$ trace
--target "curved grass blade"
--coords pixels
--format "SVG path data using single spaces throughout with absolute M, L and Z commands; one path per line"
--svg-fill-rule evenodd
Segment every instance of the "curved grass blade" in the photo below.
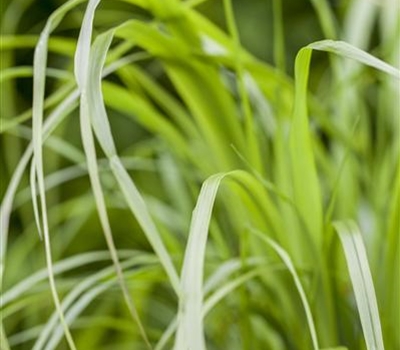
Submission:
M 206 246 L 212 211 L 214 203 L 220 183 L 229 173 L 223 173 L 212 176 L 205 181 L 200 192 L 196 206 L 193 212 L 188 241 L 185 253 L 181 276 L 181 294 L 179 303 L 178 322 L 178 326 L 174 349 L 178 350 L 182 349 L 203 350 L 206 348 L 204 336 L 203 325 L 202 307 L 203 303 L 203 274 Z
M 93 100 L 88 96 L 91 88 L 89 71 L 92 65 L 98 64 L 102 67 L 104 64 L 107 51 L 112 39 L 112 34 L 106 38 L 106 43 L 104 52 L 100 51 L 100 55 L 95 50 L 91 51 L 91 45 L 93 22 L 96 9 L 101 0 L 91 0 L 88 4 L 83 21 L 78 41 L 75 59 L 75 74 L 77 83 L 81 93 L 80 106 L 80 114 L 81 136 L 86 156 L 89 175 L 96 204 L 99 217 L 103 231 L 116 271 L 117 276 L 125 302 L 133 319 L 137 324 L 141 335 L 148 348 L 152 349 L 144 328 L 138 314 L 135 304 L 131 297 L 125 281 L 118 257 L 108 216 L 103 192 L 100 180 L 95 147 L 90 118 L 91 114 L 95 112 L 93 106 Z M 107 139 L 109 148 L 113 146 L 112 139 Z
M 368 350 L 384 350 L 383 340 L 379 314 L 373 282 L 366 253 L 361 234 L 356 224 L 352 221 L 346 222 L 334 222 L 333 225 L 339 236 L 342 244 L 355 296 L 366 343 Z
M 109 266 L 90 276 L 84 279 L 73 288 L 64 299 L 62 305 L 63 309 L 66 314 L 66 319 L 71 324 L 85 305 L 80 301 L 85 292 L 94 288 L 98 285 L 102 286 L 101 282 L 108 277 L 115 273 L 115 266 Z M 56 346 L 60 338 L 60 332 L 61 330 L 57 321 L 57 316 L 54 312 L 43 328 L 40 335 L 36 341 L 33 348 L 35 350 L 39 350 L 44 348 L 45 344 L 47 344 L 46 350 L 49 345 Z M 155 263 L 156 261 L 153 257 L 138 255 L 139 256 L 134 256 L 121 263 L 121 267 L 125 269 L 140 265 L 146 265 Z M 117 274 L 115 280 L 119 283 Z M 114 282 L 113 278 L 110 282 Z M 56 331 L 57 328 L 60 331 Z
M 311 311 L 305 292 L 303 288 L 299 277 L 293 264 L 292 260 L 287 252 L 279 245 L 274 241 L 261 232 L 254 230 L 250 230 L 255 234 L 263 241 L 271 247 L 278 255 L 284 263 L 292 276 L 295 284 L 303 305 L 305 312 L 314 350 L 318 350 L 319 348 L 316 329 Z
M 386 73 L 400 80 L 400 70 L 385 62 L 362 50 L 350 44 L 343 41 L 323 40 L 321 41 L 315 42 L 307 46 L 310 49 L 329 52 L 337 54 L 337 55 L 349 58 Z
M 92 264 L 97 262 L 110 260 L 110 255 L 109 251 L 94 251 L 77 255 L 76 255 L 60 261 L 54 264 L 54 271 L 55 275 L 72 270 L 80 266 Z M 26 293 L 33 288 L 39 283 L 46 279 L 47 275 L 47 271 L 45 268 L 26 278 L 2 294 L 2 307 L 6 307 L 18 298 Z M 136 251 L 119 251 L 120 258 L 127 259 L 132 256 Z
M 50 288 L 53 296 L 54 303 L 59 315 L 60 321 L 63 327 L 67 341 L 71 349 L 75 350 L 75 345 L 67 323 L 65 321 L 56 287 L 53 271 L 50 241 L 50 236 L 48 224 L 46 198 L 45 191 L 42 147 L 43 143 L 43 112 L 44 106 L 45 84 L 48 44 L 48 40 L 51 33 L 54 29 L 61 21 L 67 12 L 81 2 L 81 0 L 72 0 L 60 7 L 52 14 L 47 22 L 45 27 L 41 34 L 34 53 L 34 70 L 33 93 L 32 121 L 33 147 L 33 160 L 37 177 L 41 214 L 41 221 L 36 221 L 38 229 L 41 225 L 44 239 L 46 262 L 48 267 Z M 36 180 L 34 172 L 31 177 L 32 182 L 30 186 L 36 186 Z M 36 196 L 31 200 L 36 201 Z M 34 205 L 38 208 L 37 204 Z
M 296 85 L 293 118 L 290 135 L 290 154 L 291 158 L 293 187 L 294 200 L 314 240 L 314 244 L 319 248 L 322 240 L 321 231 L 323 222 L 322 211 L 322 205 L 320 189 L 315 163 L 312 141 L 310 136 L 307 106 L 307 88 L 312 50 L 317 50 L 331 52 L 341 56 L 346 57 L 375 68 L 396 78 L 400 79 L 400 70 L 357 48 L 347 43 L 340 41 L 325 40 L 313 43 L 301 49 L 296 58 L 295 67 Z
M 105 109 L 101 86 L 101 73 L 104 62 L 100 60 L 98 63 L 94 64 L 90 67 L 90 88 L 88 91 L 88 99 L 91 109 L 92 125 L 99 143 L 110 162 L 110 166 L 113 173 L 131 211 L 135 216 L 149 241 L 164 267 L 173 288 L 178 295 L 179 293 L 179 278 L 170 256 L 154 223 L 143 199 L 120 159 L 117 154 L 108 120 L 107 113 Z M 104 57 L 107 51 L 113 36 L 115 32 L 111 31 L 98 37 L 93 45 L 93 51 L 97 57 Z
M 205 349 L 205 341 L 203 331 L 203 325 L 201 312 L 203 299 L 202 290 L 205 253 L 209 227 L 213 206 L 220 183 L 227 174 L 218 174 L 208 178 L 203 185 L 195 208 L 193 214 L 181 275 L 181 296 L 179 308 L 178 323 L 178 327 L 175 345 L 175 350 L 184 349 L 197 349 L 201 350 Z

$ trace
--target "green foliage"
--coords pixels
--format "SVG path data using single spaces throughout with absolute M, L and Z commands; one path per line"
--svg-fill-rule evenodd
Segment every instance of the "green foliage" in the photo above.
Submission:
M 213 349 L 400 349 L 400 164 L 399 79 L 400 9 L 395 0 L 338 2 L 333 7 L 326 1 L 311 1 L 303 27 L 290 14 L 302 10 L 300 2 L 272 1 L 271 10 L 271 64 L 257 58 L 244 47 L 264 46 L 265 37 L 256 30 L 250 39 L 241 31 L 253 21 L 243 13 L 259 2 L 150 0 L 99 1 L 69 0 L 51 10 L 45 23 L 40 15 L 44 5 L 30 0 L 10 0 L 2 8 L 1 65 L 1 208 L 0 213 L 1 349 Z M 318 25 L 322 34 L 304 42 L 293 41 L 299 31 Z M 30 83 L 33 87 L 32 97 L 26 90 Z M 26 52 L 33 53 L 26 63 Z

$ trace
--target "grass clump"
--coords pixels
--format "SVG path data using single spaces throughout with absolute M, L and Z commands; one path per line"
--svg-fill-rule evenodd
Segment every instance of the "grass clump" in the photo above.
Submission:
M 30 1 L 12 0 L 2 9 L 1 94 L 2 190 L 1 215 L 1 347 L 5 349 L 244 349 L 399 349 L 400 242 L 399 47 L 400 10 L 395 1 L 375 2 L 348 1 L 334 8 L 324 1 L 310 1 L 310 22 L 319 25 L 319 33 L 311 41 L 288 46 L 298 28 L 285 18 L 300 8 L 276 0 L 271 3 L 271 63 L 258 59 L 246 49 L 248 39 L 242 33 L 244 11 L 255 4 L 176 0 L 128 1 L 70 0 L 57 7 L 44 23 L 29 31 L 21 25 L 30 9 L 40 5 Z M 25 65 L 19 64 L 23 53 L 34 49 L 34 58 Z M 265 38 L 255 33 L 252 39 L 260 46 Z M 32 83 L 32 96 L 20 88 Z

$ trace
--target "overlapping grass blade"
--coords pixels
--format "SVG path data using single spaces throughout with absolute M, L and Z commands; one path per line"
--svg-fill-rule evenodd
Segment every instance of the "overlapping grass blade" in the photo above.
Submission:
M 95 252 L 96 251 L 76 255 L 55 263 L 53 267 L 54 274 L 57 275 L 74 269 L 80 266 L 86 265 L 101 261 L 110 260 L 110 254 L 106 251 L 101 251 Z M 7 307 L 8 304 L 14 301 L 22 295 L 32 289 L 33 287 L 47 278 L 47 269 L 43 269 L 28 277 L 10 289 L 4 292 L 2 296 L 2 307 Z M 136 251 L 119 251 L 118 254 L 121 258 L 126 259 L 132 256 Z
M 225 263 L 205 282 L 203 292 L 205 300 L 203 304 L 202 311 L 203 319 L 220 301 L 234 290 L 242 285 L 262 272 L 260 267 L 255 267 L 251 270 L 230 281 L 222 284 L 221 282 L 235 272 L 239 271 L 242 267 L 242 262 L 238 260 L 233 260 Z M 166 345 L 168 341 L 176 330 L 178 326 L 178 319 L 176 316 L 170 323 L 159 340 L 154 350 L 162 350 Z M 260 265 L 265 262 L 261 260 L 249 259 L 245 262 L 251 265 Z M 207 298 L 205 297 L 209 292 L 210 294 Z M 210 292 L 214 290 L 211 294 Z
M 104 323 L 100 311 L 121 312 L 122 298 L 110 302 L 102 298 L 99 309 L 81 320 L 81 311 L 104 286 L 88 285 L 70 300 L 71 277 L 77 277 L 78 270 L 67 268 L 63 260 L 52 265 L 52 256 L 62 259 L 88 237 L 80 234 L 88 224 L 90 233 L 95 235 L 92 216 L 97 202 L 102 223 L 112 240 L 109 216 L 122 217 L 127 209 L 134 214 L 133 227 L 141 234 L 122 238 L 141 244 L 143 231 L 163 267 L 142 278 L 126 273 L 138 287 L 133 289 L 148 317 L 147 332 L 156 338 L 176 312 L 176 296 L 168 292 L 175 290 L 181 308 L 157 345 L 168 344 L 170 336 L 178 329 L 175 346 L 180 350 L 180 341 L 190 347 L 205 348 L 204 323 L 212 346 L 249 348 L 247 340 L 250 336 L 258 346 L 277 349 L 316 346 L 317 338 L 324 350 L 342 342 L 351 347 L 358 347 L 363 334 L 354 328 L 354 316 L 348 312 L 348 292 L 328 263 L 337 257 L 329 218 L 360 216 L 360 225 L 372 223 L 366 235 L 371 253 L 370 265 L 374 275 L 379 276 L 377 292 L 385 346 L 397 348 L 399 272 L 399 190 L 397 97 L 399 72 L 397 64 L 399 14 L 393 0 L 379 6 L 351 0 L 336 17 L 326 1 L 312 1 L 325 37 L 345 40 L 350 43 L 326 41 L 311 44 L 300 51 L 296 63 L 296 84 L 285 76 L 283 54 L 291 55 L 291 33 L 288 29 L 288 51 L 284 52 L 282 35 L 275 60 L 281 65 L 276 70 L 255 58 L 240 45 L 230 0 L 223 2 L 230 21 L 227 34 L 206 15 L 211 3 L 198 10 L 191 8 L 204 0 L 122 0 L 126 3 L 106 3 L 96 13 L 96 21 L 109 31 L 98 36 L 91 48 L 92 21 L 98 0 L 89 2 L 75 65 L 80 91 L 72 91 L 74 81 L 62 73 L 46 69 L 47 49 L 57 54 L 52 64 L 69 65 L 74 40 L 49 36 L 62 18 L 53 16 L 41 38 L 35 61 L 35 94 L 33 131 L 21 124 L 32 116 L 30 109 L 17 114 L 20 107 L 8 98 L 2 111 L 11 116 L 3 126 L 7 163 L 14 168 L 14 144 L 22 145 L 34 135 L 11 178 L 1 205 L 1 279 L 3 275 L 9 223 L 18 223 L 12 231 L 24 231 L 13 239 L 7 257 L 11 261 L 34 256 L 39 242 L 30 224 L 32 213 L 26 204 L 28 196 L 33 198 L 33 213 L 40 233 L 54 232 L 51 246 L 45 242 L 48 274 L 67 295 L 46 322 L 45 315 L 30 316 L 49 302 L 41 261 L 35 260 L 28 273 L 40 272 L 34 279 L 18 274 L 17 267 L 7 264 L 7 283 L 17 283 L 6 291 L 7 302 L 3 309 L 5 328 L 10 334 L 10 346 L 23 347 L 40 338 L 39 348 L 56 348 L 72 321 L 79 348 L 88 341 L 98 346 L 106 334 L 97 331 L 102 326 L 124 332 L 113 346 L 119 347 L 131 331 L 128 312 L 120 319 L 125 328 L 112 327 L 112 317 Z M 211 224 L 209 219 L 218 187 L 217 181 L 199 199 L 191 229 L 180 282 L 172 258 L 179 262 L 184 253 L 181 241 L 200 182 L 211 174 L 242 167 L 231 148 L 231 144 L 245 156 L 253 173 L 240 172 L 226 189 Z M 76 106 L 81 94 L 82 136 L 95 195 L 95 204 L 84 179 L 76 179 L 66 186 L 84 185 L 83 192 L 65 192 L 64 181 L 88 172 L 79 153 L 69 147 L 77 141 L 60 142 L 60 136 L 75 124 L 61 122 Z M 256 266 L 246 262 L 265 253 L 265 247 L 243 229 L 250 226 L 267 233 L 273 248 L 285 264 L 274 258 L 286 272 L 273 281 Z M 133 176 L 115 148 L 128 144 L 121 154 L 169 159 L 149 175 L 137 170 Z M 19 48 L 31 48 L 36 36 L 2 36 L 7 68 L 20 54 Z M 22 67 L 1 72 L 1 79 L 10 87 L 5 96 L 27 97 L 19 88 L 32 71 Z M 332 52 L 330 73 L 319 63 L 310 87 L 319 99 L 307 93 L 312 50 Z M 31 153 L 31 193 L 24 188 L 16 194 L 24 170 L 29 164 Z M 133 56 L 117 61 L 120 54 L 138 51 L 145 62 L 121 69 Z M 242 258 L 243 271 L 236 265 L 221 272 L 216 265 L 239 254 Z M 44 177 L 42 144 L 46 142 L 49 158 L 50 175 Z M 217 307 L 216 302 L 255 276 L 260 276 Z M 297 336 L 305 327 L 301 301 L 309 324 L 314 322 L 314 331 Z M 55 92 L 44 100 L 45 72 Z M 53 157 L 77 166 L 57 171 Z M 97 159 L 95 148 L 97 140 L 107 159 Z M 297 289 L 291 287 L 291 271 L 302 271 L 301 277 L 294 278 Z M 113 28 L 104 19 L 119 23 L 132 15 L 133 20 Z M 220 317 L 242 314 L 219 327 Z M 369 336 L 363 336 L 369 342 L 377 340 L 369 320 Z M 262 164 L 258 164 L 256 153 L 251 145 L 263 151 Z M 122 273 L 115 279 L 110 265 L 107 280 L 122 281 Z M 313 315 L 301 291 L 303 281 L 312 309 Z M 117 70 L 116 76 L 102 83 L 102 76 Z M 104 169 L 104 183 L 111 192 L 109 199 L 99 176 Z M 3 346 L 7 348 L 7 337 L 2 326 L 0 335 Z M 364 65 L 372 66 L 387 74 L 383 78 Z M 201 240 L 199 257 L 193 247 L 197 238 Z M 26 314 L 27 329 L 21 332 L 20 321 Z M 134 329 L 132 347 L 142 340 Z M 119 126 L 129 124 L 136 129 L 120 132 Z M 163 175 L 172 166 L 180 176 Z M 280 17 L 279 0 L 274 0 L 276 18 Z M 7 17 L 5 22 L 16 31 L 19 18 L 15 24 Z M 46 195 L 51 203 L 67 200 L 46 209 Z M 381 61 L 365 52 L 372 44 L 374 53 Z M 211 278 L 203 285 L 205 271 L 211 272 Z M 125 229 L 123 223 L 115 221 L 118 232 Z M 216 310 L 206 320 L 204 309 Z M 77 260 L 85 271 L 89 267 L 84 260 Z M 53 298 L 57 298 L 55 285 L 50 281 Z M 129 10 L 118 19 L 120 7 Z M 110 50 L 114 34 L 117 38 L 115 48 Z M 240 111 L 240 100 L 245 101 L 245 112 Z M 10 221 L 13 203 L 17 215 Z M 103 70 L 105 56 L 111 64 Z M 17 0 L 26 7 L 30 0 Z M 344 27 L 334 21 L 344 18 Z M 141 138 L 128 139 L 131 132 Z M 207 244 L 208 229 L 213 236 Z M 344 171 L 338 170 L 343 158 Z M 147 187 L 149 196 L 140 194 Z M 108 117 L 105 106 L 113 110 Z M 118 8 L 107 13 L 108 6 Z M 189 324 L 193 319 L 195 334 Z M 50 140 L 53 131 L 59 135 Z M 119 119 L 123 115 L 134 120 Z
M 290 140 L 290 151 L 292 167 L 293 192 L 295 201 L 312 236 L 317 247 L 321 245 L 322 211 L 322 206 L 319 181 L 316 171 L 312 141 L 309 131 L 309 125 L 307 107 L 307 86 L 311 57 L 311 50 L 318 50 L 332 52 L 338 55 L 343 56 L 373 67 L 397 78 L 400 78 L 400 70 L 351 45 L 341 41 L 323 40 L 324 41 L 315 42 L 300 50 L 297 56 L 295 65 L 296 85 L 296 91 Z
M 368 350 L 374 350 L 372 349 L 383 350 L 384 348 L 380 319 L 374 288 L 373 282 L 366 253 L 361 234 L 357 226 L 353 221 L 347 222 L 334 222 L 333 225 L 339 235 L 345 255 L 348 268 L 351 279 L 358 309 L 365 339 Z
M 110 161 L 110 166 L 130 209 L 138 221 L 165 269 L 174 290 L 179 294 L 179 279 L 176 270 L 166 249 L 162 241 L 160 234 L 149 213 L 144 201 L 117 154 L 106 112 L 101 87 L 101 72 L 104 62 L 100 60 L 100 64 L 91 67 L 90 76 L 90 90 L 88 90 L 88 99 L 90 104 L 93 127 L 100 144 Z M 111 42 L 112 36 L 115 34 L 111 31 L 98 38 L 94 43 L 93 52 L 97 52 L 98 57 L 104 57 Z
M 79 36 L 75 58 L 75 74 L 81 96 L 80 101 L 80 118 L 81 134 L 83 145 L 87 159 L 88 170 L 99 216 L 102 227 L 113 262 L 115 266 L 117 276 L 124 298 L 125 302 L 132 317 L 137 324 L 141 335 L 148 348 L 152 349 L 144 328 L 138 314 L 134 303 L 127 288 L 119 261 L 109 221 L 103 192 L 100 180 L 95 147 L 91 124 L 91 114 L 97 112 L 93 106 L 97 101 L 91 100 L 89 96 L 91 87 L 89 71 L 92 65 L 98 64 L 101 68 L 104 63 L 107 50 L 104 50 L 103 55 L 96 55 L 96 51 L 91 51 L 91 46 L 92 30 L 95 11 L 101 0 L 91 0 L 88 4 Z M 109 137 L 106 141 L 108 147 L 113 147 L 113 142 L 110 134 L 104 134 Z M 112 37 L 112 32 L 110 37 L 106 37 L 106 49 L 110 45 Z
M 7 243 L 9 228 L 10 217 L 14 199 L 18 186 L 21 181 L 25 170 L 33 153 L 33 141 L 28 144 L 28 145 L 25 151 L 21 157 L 9 183 L 5 194 L 2 200 L 0 210 L 0 224 L 2 229 L 0 237 L 0 279 L 1 281 L 5 267 L 5 256 L 7 249 Z M 79 97 L 79 90 L 74 90 L 61 101 L 44 122 L 43 127 L 43 140 L 46 140 L 49 136 L 65 118 L 71 112 L 77 107 L 77 101 Z M 104 71 L 104 76 L 109 75 L 120 67 L 130 63 L 133 61 L 142 59 L 143 55 L 135 55 L 130 57 L 124 57 L 110 64 Z
M 106 282 L 101 283 L 105 279 L 111 276 L 115 273 L 115 266 L 109 266 L 90 276 L 84 279 L 73 288 L 67 295 L 63 301 L 62 306 L 66 316 L 67 321 L 70 323 L 78 316 L 91 300 L 83 297 L 88 290 L 90 296 L 92 293 L 91 291 L 94 287 L 95 291 L 97 286 L 101 287 L 97 292 L 102 292 L 116 282 L 119 283 L 119 278 L 117 275 Z M 47 344 L 46 349 L 56 347 L 62 335 L 60 332 L 61 330 L 57 321 L 57 316 L 54 312 L 46 324 L 43 328 L 40 335 L 36 341 L 33 349 L 37 350 L 41 349 Z M 131 257 L 121 263 L 121 268 L 127 269 L 141 264 L 143 268 L 148 265 L 153 265 L 156 261 L 153 257 L 149 256 L 138 255 L 130 256 Z M 58 328 L 58 331 L 54 331 Z

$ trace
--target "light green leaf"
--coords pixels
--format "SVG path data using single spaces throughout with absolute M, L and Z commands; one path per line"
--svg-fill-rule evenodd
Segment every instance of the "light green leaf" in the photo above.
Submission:
M 345 255 L 348 268 L 351 279 L 365 339 L 368 350 L 384 350 L 380 319 L 373 282 L 366 253 L 361 234 L 356 224 L 352 221 L 346 222 L 334 222 L 333 225 L 339 235 Z
M 207 179 L 204 183 L 200 192 L 196 206 L 193 212 L 188 241 L 185 252 L 181 276 L 181 292 L 179 304 L 178 325 L 174 349 L 178 350 L 182 349 L 201 350 L 205 350 L 205 341 L 203 331 L 203 318 L 202 314 L 203 298 L 203 280 L 205 253 L 208 234 L 212 211 L 214 203 L 220 183 L 227 174 L 217 174 Z
M 350 44 L 343 41 L 323 40 L 308 45 L 309 48 L 316 50 L 330 52 L 334 53 L 340 56 L 346 57 L 377 69 L 390 75 L 400 80 L 400 70 L 379 59 L 364 51 Z
M 100 62 L 90 67 L 90 73 L 89 80 L 90 88 L 87 96 L 91 110 L 90 113 L 94 129 L 99 142 L 110 161 L 110 166 L 130 209 L 137 219 L 157 255 L 165 269 L 173 287 L 178 294 L 179 288 L 179 279 L 174 266 L 168 253 L 163 243 L 160 235 L 154 223 L 143 199 L 122 163 L 120 159 L 117 155 L 104 103 L 101 87 L 101 73 L 105 57 L 107 51 L 114 33 L 109 32 L 98 37 L 93 46 L 93 55 L 99 58 Z

